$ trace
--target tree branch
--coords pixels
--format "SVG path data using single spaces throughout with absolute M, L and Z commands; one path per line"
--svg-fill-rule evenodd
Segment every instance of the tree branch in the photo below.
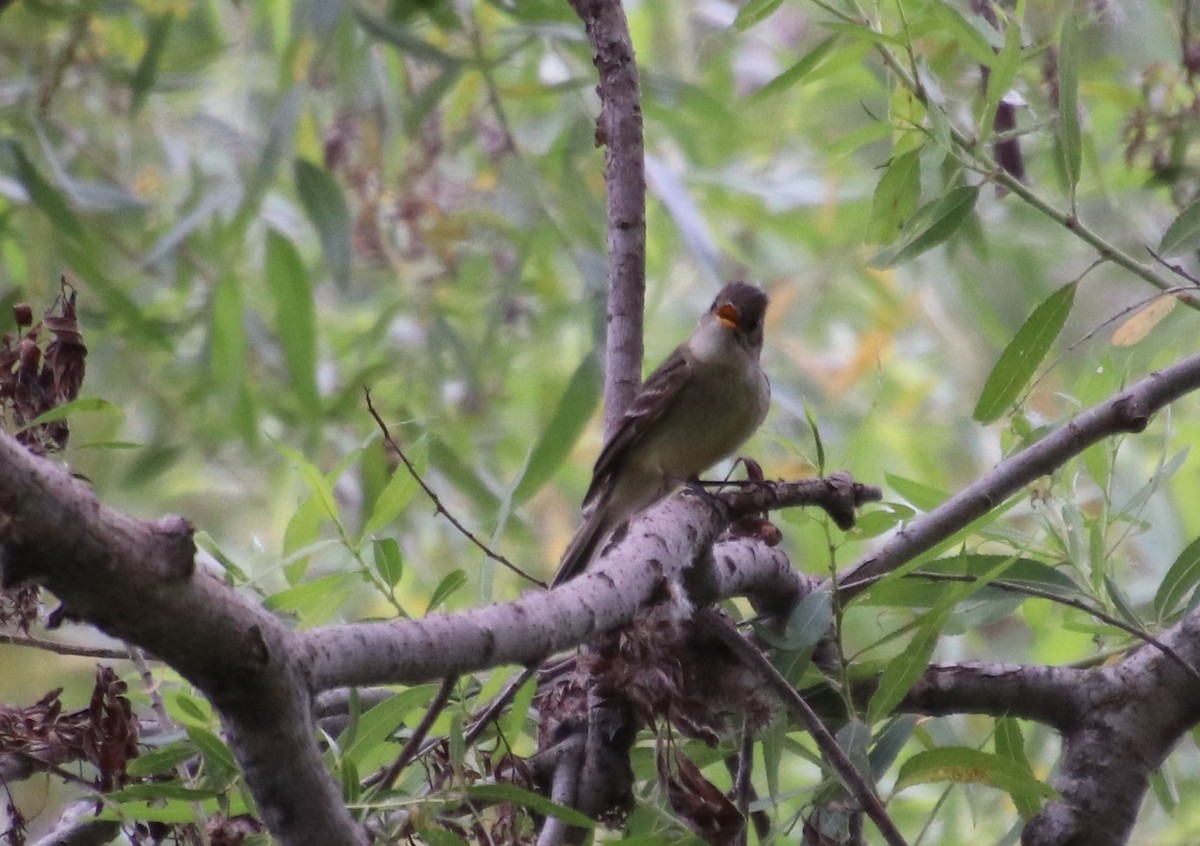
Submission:
M 31 455 L 6 432 L 0 437 L 0 575 L 5 586 L 35 580 L 59 596 L 70 616 L 88 621 L 111 635 L 143 647 L 179 671 L 209 697 L 225 721 L 231 745 L 269 830 L 285 844 L 358 845 L 363 837 L 343 805 L 339 791 L 326 773 L 312 731 L 309 688 L 294 635 L 270 614 L 237 596 L 230 588 L 206 572 L 194 570 L 191 527 L 181 518 L 166 518 L 151 524 L 133 520 L 101 504 L 89 488 L 55 463 Z
M 1145 429 L 1152 415 L 1174 400 L 1200 387 L 1200 355 L 1195 355 L 1155 373 L 1109 399 L 1078 415 L 1039 441 L 1001 462 L 990 472 L 933 510 L 913 520 L 879 549 L 839 577 L 839 591 L 846 600 L 862 592 L 881 576 L 897 570 L 1002 503 L 1026 485 L 1051 472 L 1098 441 L 1119 433 L 1139 433 Z
M 620 0 L 571 0 L 571 5 L 585 25 L 599 79 L 598 90 L 602 108 L 597 120 L 596 143 L 606 147 L 605 181 L 607 190 L 608 286 L 606 326 L 605 395 L 605 434 L 613 433 L 641 385 L 645 288 L 645 187 L 643 129 L 636 61 L 625 15 Z

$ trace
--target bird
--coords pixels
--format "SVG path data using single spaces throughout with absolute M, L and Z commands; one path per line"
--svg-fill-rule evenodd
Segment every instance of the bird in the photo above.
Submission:
M 626 520 L 668 496 L 674 489 L 733 453 L 753 434 L 767 414 L 771 387 L 760 362 L 768 297 L 762 288 L 737 280 L 722 288 L 685 343 L 677 347 L 647 379 L 598 456 L 582 508 L 583 521 L 563 554 L 551 587 L 557 587 L 583 572 L 604 540 Z

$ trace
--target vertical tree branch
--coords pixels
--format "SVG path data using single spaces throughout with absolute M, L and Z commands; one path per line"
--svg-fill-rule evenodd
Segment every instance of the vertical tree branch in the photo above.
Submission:
M 584 23 L 600 80 L 597 89 L 602 105 L 597 121 L 596 143 L 606 147 L 607 235 L 609 252 L 605 374 L 605 437 L 612 434 L 639 387 L 642 360 L 645 280 L 645 191 L 643 127 L 636 63 L 627 21 L 620 0 L 570 0 L 572 7 Z

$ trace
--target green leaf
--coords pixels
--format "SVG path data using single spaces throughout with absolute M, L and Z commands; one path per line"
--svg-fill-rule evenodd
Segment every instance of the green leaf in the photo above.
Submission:
M 54 407 L 38 416 L 15 431 L 21 432 L 40 425 L 65 419 L 76 414 L 101 412 L 114 414 L 120 420 L 124 420 L 124 411 L 120 407 L 100 398 L 81 398 Z
M 553 477 L 566 458 L 599 403 L 602 376 L 597 357 L 589 353 L 576 369 L 556 406 L 548 424 L 535 445 L 514 492 L 513 501 L 517 505 L 525 502 Z
M 461 63 L 461 61 L 417 37 L 410 29 L 370 15 L 360 9 L 356 9 L 355 16 L 360 26 L 369 36 L 390 44 L 409 57 L 439 65 L 447 66 Z
M 151 22 L 147 39 L 147 47 L 131 79 L 130 86 L 132 93 L 131 112 L 134 116 L 139 112 L 147 94 L 153 89 L 164 49 L 174 20 L 173 15 L 168 13 L 154 18 Z
M 536 676 L 531 678 L 512 696 L 512 703 L 508 712 L 503 716 L 499 722 L 500 733 L 511 745 L 524 729 L 529 716 L 529 709 L 538 686 Z
M 999 756 L 964 747 L 942 747 L 915 754 L 900 767 L 895 788 L 895 793 L 917 784 L 945 782 L 982 784 L 1002 790 L 1015 798 L 1021 796 L 1037 801 L 1053 798 L 1057 795 L 1052 788 L 1035 778 L 1026 768 Z
M 1200 538 L 1197 538 L 1183 550 L 1169 569 L 1157 591 L 1154 600 L 1154 608 L 1157 618 L 1161 621 L 1171 617 L 1186 597 L 1200 582 Z
M 195 822 L 197 817 L 193 802 L 175 799 L 150 804 L 140 800 L 108 805 L 97 815 L 95 819 L 119 821 L 123 823 L 132 820 L 170 824 L 182 824 Z
M 893 240 L 916 211 L 920 193 L 920 155 L 922 150 L 918 147 L 892 159 L 875 189 L 872 205 L 871 216 L 867 232 L 867 240 L 872 243 L 886 244 Z
M 392 538 L 378 538 L 373 541 L 373 557 L 376 570 L 387 585 L 393 588 L 397 585 L 403 575 L 403 558 L 397 541 Z
M 869 756 L 871 772 L 875 779 L 880 779 L 891 767 L 912 736 L 919 719 L 914 715 L 901 715 L 889 721 L 886 727 L 877 735 Z
M 869 23 L 852 23 L 828 22 L 823 24 L 823 28 L 848 37 L 856 41 L 872 44 L 904 48 L 908 45 L 899 38 L 876 30 Z
M 1007 92 L 1012 88 L 1021 58 L 1021 29 L 1018 21 L 1010 20 L 1006 29 L 1004 45 L 990 63 L 986 93 L 987 107 L 984 118 L 985 122 L 982 127 L 984 136 L 990 135 L 995 114 L 999 103 Z
M 871 587 L 859 601 L 864 605 L 924 609 L 965 603 L 972 596 L 979 605 L 973 608 L 978 613 L 981 605 L 1001 603 L 1010 607 L 1000 609 L 1006 614 L 1025 600 L 1025 596 L 1016 591 L 991 584 L 999 580 L 1012 587 L 1024 586 L 1063 597 L 1078 596 L 1082 591 L 1068 575 L 1035 559 L 1001 555 L 963 554 L 926 561 L 903 579 L 886 579 Z M 937 579 L 938 575 L 967 577 L 971 580 Z
M 318 468 L 298 451 L 275 440 L 274 445 L 279 452 L 299 469 L 302 477 L 324 511 L 326 516 L 340 524 L 340 517 L 338 505 L 334 496 L 332 484 L 321 472 Z
M 197 821 L 196 801 L 179 799 L 156 799 L 152 804 L 144 800 L 133 800 L 122 803 L 108 803 L 95 818 L 124 822 L 132 820 L 178 824 Z M 235 793 L 228 798 L 206 799 L 200 801 L 200 815 L 209 818 L 218 814 L 227 814 L 231 817 L 246 814 L 250 809 L 240 793 Z M 251 842 L 249 838 L 245 841 L 245 846 L 250 846 Z
M 210 369 L 214 383 L 227 391 L 233 392 L 242 384 L 245 377 L 245 368 L 247 344 L 243 319 L 243 304 L 240 280 L 232 273 L 225 273 L 218 280 L 211 304 L 209 354 Z
M 1007 410 L 1031 378 L 1062 329 L 1071 310 L 1078 282 L 1072 282 L 1055 292 L 1036 308 L 1008 345 L 990 374 L 974 411 L 974 418 L 981 423 L 992 423 Z
M 460 711 L 451 711 L 450 716 L 450 727 L 447 735 L 449 759 L 457 779 L 461 779 L 463 775 L 466 752 L 466 747 L 463 726 L 464 714 Z
M 408 137 L 415 137 L 419 132 L 426 118 L 444 99 L 462 75 L 462 65 L 455 64 L 445 68 L 439 75 L 423 87 L 416 97 L 407 102 L 401 118 L 403 131 Z
M 299 504 L 289 520 L 285 530 L 283 541 L 283 550 L 285 557 L 291 558 L 293 554 L 314 544 L 320 537 L 320 529 L 325 517 L 325 511 L 320 499 L 316 496 L 308 496 Z M 283 568 L 288 584 L 293 585 L 299 582 L 307 568 L 308 556 L 304 555 L 286 563 Z
M 305 88 L 301 85 L 295 85 L 284 96 L 269 128 L 258 162 L 246 182 L 241 201 L 229 228 L 229 236 L 234 240 L 239 241 L 259 207 L 268 188 L 274 180 L 279 163 L 294 135 L 294 129 L 304 100 Z
M 129 761 L 127 768 L 128 775 L 137 778 L 171 771 L 181 764 L 199 755 L 197 748 L 189 742 L 181 740 L 167 745 Z
M 470 846 L 465 840 L 453 832 L 443 828 L 437 828 L 430 826 L 422 826 L 419 830 L 422 841 L 430 846 Z
M 930 5 L 934 16 L 940 18 L 947 29 L 952 30 L 955 36 L 951 39 L 956 47 L 961 49 L 976 63 L 990 67 L 995 60 L 995 52 L 984 35 L 955 9 L 947 3 L 935 3 Z
M 590 830 L 596 825 L 589 817 L 573 809 L 555 803 L 541 795 L 512 784 L 475 784 L 467 786 L 464 792 L 468 798 L 490 801 L 501 801 L 511 803 L 545 816 L 553 816 L 572 826 L 577 826 Z
M 2 139 L 0 143 L 0 162 L 9 167 L 28 194 L 32 204 L 45 214 L 55 228 L 76 240 L 85 240 L 84 227 L 62 193 L 43 177 L 18 143 L 10 139 Z
M 314 424 L 321 418 L 321 406 L 316 381 L 316 322 L 314 300 L 307 270 L 295 246 L 284 236 L 272 229 L 267 232 L 265 276 L 275 307 L 275 329 L 280 339 L 292 386 L 306 418 Z
M 750 103 L 757 103 L 796 86 L 816 68 L 832 50 L 839 40 L 837 34 L 827 38 L 783 72 L 752 93 L 746 100 Z M 742 12 L 746 11 L 748 7 L 743 7 Z
M 377 498 L 370 517 L 364 528 L 365 534 L 374 534 L 388 526 L 395 520 L 408 504 L 418 489 L 418 483 L 407 467 L 401 464 L 393 472 L 391 477 Z M 410 448 L 405 450 L 405 454 L 413 464 L 419 473 L 423 473 L 426 465 L 428 440 L 424 436 Z
M 1058 56 L 1059 100 L 1059 113 L 1063 155 L 1070 185 L 1073 190 L 1079 180 L 1081 165 L 1081 139 L 1078 112 L 1078 24 L 1074 13 L 1067 13 L 1062 23 Z
M 198 726 L 188 726 L 186 730 L 189 737 L 204 758 L 207 766 L 210 770 L 210 778 L 216 778 L 219 782 L 238 773 L 238 766 L 231 750 L 216 734 Z
M 348 727 L 339 740 L 339 744 L 343 749 L 343 757 L 357 765 L 361 764 L 366 756 L 387 739 L 403 722 L 406 716 L 415 709 L 424 706 L 431 701 L 438 691 L 438 685 L 429 684 L 413 687 L 399 692 L 371 708 L 360 717 L 352 733 Z
M 188 788 L 177 783 L 163 782 L 157 783 L 135 784 L 114 792 L 105 798 L 117 802 L 137 801 L 145 801 L 159 799 L 175 799 L 187 801 L 198 801 L 217 797 L 220 792 L 209 789 Z
M 813 646 L 827 634 L 833 619 L 831 591 L 822 589 L 811 592 L 798 603 L 790 614 L 782 634 L 777 634 L 765 626 L 757 626 L 755 632 L 775 648 L 791 651 L 803 650 Z
M 1012 763 L 1026 772 L 1030 778 L 1035 778 L 1024 750 L 1024 740 L 1018 721 L 1011 717 L 997 718 L 994 739 L 994 744 L 997 756 Z M 1033 797 L 1023 792 L 1013 795 L 1013 800 L 1023 820 L 1032 819 L 1039 809 L 1039 804 Z
M 890 487 L 921 511 L 930 511 L 949 498 L 949 494 L 942 490 L 926 484 L 890 473 L 885 473 L 885 479 Z
M 835 738 L 838 745 L 861 776 L 869 783 L 873 782 L 874 778 L 868 750 L 871 740 L 871 729 L 859 719 L 852 719 L 838 730 Z
M 335 178 L 327 171 L 304 159 L 297 159 L 294 164 L 294 175 L 298 195 L 310 220 L 317 231 L 327 266 L 335 281 L 344 287 L 350 277 L 353 248 L 351 219 L 343 193 Z
M 859 515 L 854 528 L 854 536 L 860 540 L 878 536 L 891 529 L 900 523 L 908 520 L 916 515 L 916 510 L 902 503 L 892 502 L 880 502 L 874 504 L 871 510 Z
M 434 591 L 426 610 L 426 614 L 431 613 L 443 603 L 456 591 L 466 583 L 467 579 L 465 572 L 460 569 L 455 569 L 442 579 Z
M 1200 200 L 1189 205 L 1170 225 L 1164 234 L 1158 246 L 1157 251 L 1162 258 L 1174 257 L 1200 249 Z
M 805 403 L 804 408 L 805 418 L 813 434 L 814 444 L 816 455 L 816 466 L 818 474 L 825 475 L 826 456 L 822 437 L 815 413 L 809 404 Z
M 979 186 L 960 186 L 924 206 L 913 215 L 897 243 L 873 257 L 869 263 L 876 268 L 892 267 L 916 257 L 949 239 L 963 224 L 971 214 L 979 194 Z
M 733 23 L 733 28 L 739 32 L 743 32 L 769 17 L 781 4 L 783 0 L 751 0 L 747 4 L 741 7 Z
M 306 625 L 317 625 L 328 621 L 335 615 L 344 601 L 362 582 L 362 577 L 357 572 L 347 573 L 336 573 L 321 577 L 284 590 L 267 597 L 262 604 L 265 609 L 275 612 L 290 612 Z
M 881 675 L 878 686 L 869 703 L 868 713 L 872 722 L 887 716 L 901 701 L 928 665 L 938 638 L 949 617 L 949 608 L 941 608 L 926 615 L 917 632 L 904 651 L 890 660 Z
M 206 700 L 192 695 L 183 691 L 172 691 L 164 697 L 172 717 L 178 721 L 190 725 L 197 725 L 202 726 L 212 724 L 215 719 L 211 707 Z

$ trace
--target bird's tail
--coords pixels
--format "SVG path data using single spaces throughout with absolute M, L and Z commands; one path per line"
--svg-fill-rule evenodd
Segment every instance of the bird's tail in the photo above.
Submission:
M 585 518 L 583 523 L 576 531 L 563 555 L 551 586 L 556 587 L 581 574 L 590 562 L 599 546 L 612 527 L 607 518 L 607 496 L 602 501 L 596 502 Z

